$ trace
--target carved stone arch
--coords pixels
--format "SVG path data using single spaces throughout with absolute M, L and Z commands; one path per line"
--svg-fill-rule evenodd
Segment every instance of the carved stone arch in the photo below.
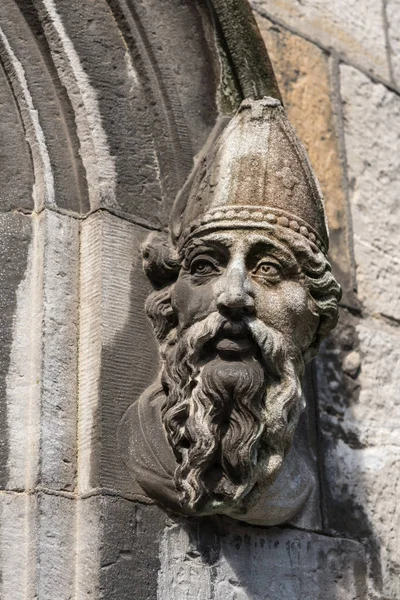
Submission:
M 148 204 L 148 219 L 158 226 L 163 226 L 163 219 L 154 221 L 154 214 L 164 212 L 156 197 L 164 198 L 169 207 L 191 169 L 194 155 L 201 149 L 219 114 L 233 113 L 243 96 L 252 92 L 260 95 L 266 54 L 263 47 L 250 82 L 242 59 L 235 54 L 235 37 L 245 34 L 243 23 L 249 15 L 237 1 L 227 8 L 218 2 L 169 2 L 161 12 L 157 3 L 138 3 L 122 0 L 97 3 L 96 9 L 84 3 L 72 11 L 49 0 L 6 0 L 2 5 L 2 56 L 25 129 L 41 194 L 57 207 L 84 214 L 89 210 L 103 207 L 141 218 Z M 83 41 L 76 34 L 80 18 L 88 23 L 87 40 Z M 128 91 L 121 80 L 123 73 L 132 89 Z M 43 199 L 36 199 L 36 209 L 47 203 Z M 99 38 L 103 41 L 103 57 L 99 51 Z M 231 27 L 239 15 L 239 28 Z M 103 81 L 106 69 L 108 80 Z M 124 125 L 125 135 L 120 134 Z
M 59 79 L 51 58 L 44 35 L 30 2 L 15 2 L 11 0 L 5 0 L 1 5 L 0 57 L 20 116 L 20 122 L 31 154 L 33 175 L 36 184 L 33 191 L 35 211 L 47 205 L 78 212 L 88 210 L 88 195 L 84 171 L 79 153 L 79 146 L 73 114 L 67 93 Z
M 169 206 L 184 182 L 193 165 L 193 157 L 200 149 L 217 116 L 217 89 L 219 82 L 218 56 L 207 38 L 211 35 L 206 30 L 208 24 L 204 22 L 210 13 L 201 15 L 196 4 L 185 2 L 167 2 L 161 11 L 158 3 L 153 1 L 136 3 L 129 0 L 109 0 L 109 4 L 131 56 L 145 93 L 152 117 L 151 122 L 159 166 L 164 198 Z

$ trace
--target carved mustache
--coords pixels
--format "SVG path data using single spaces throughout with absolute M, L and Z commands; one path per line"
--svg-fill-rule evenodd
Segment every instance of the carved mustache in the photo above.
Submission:
M 231 321 L 224 317 L 219 312 L 215 311 L 203 319 L 190 326 L 183 335 L 186 350 L 190 356 L 191 362 L 197 362 L 200 357 L 205 345 L 220 337 L 245 338 L 246 336 L 250 338 L 261 352 L 262 359 L 270 374 L 278 376 L 287 355 L 286 343 L 282 334 L 274 328 L 268 326 L 256 317 L 244 316 L 241 320 L 235 321 Z

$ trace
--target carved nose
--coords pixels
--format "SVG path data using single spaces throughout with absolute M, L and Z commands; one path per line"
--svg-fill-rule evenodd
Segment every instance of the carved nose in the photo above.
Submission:
M 234 317 L 239 317 L 245 314 L 250 314 L 255 311 L 254 301 L 251 284 L 247 277 L 247 273 L 239 268 L 232 268 L 225 276 L 223 285 L 220 289 L 217 299 L 217 307 L 221 313 Z

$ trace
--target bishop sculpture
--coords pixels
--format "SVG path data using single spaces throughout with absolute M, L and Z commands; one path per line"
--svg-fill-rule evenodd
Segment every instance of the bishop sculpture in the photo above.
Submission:
M 225 514 L 252 524 L 273 525 L 292 519 L 303 507 L 315 484 L 312 472 L 291 442 L 305 403 L 300 380 L 306 363 L 316 354 L 321 341 L 336 324 L 340 288 L 333 275 L 327 258 L 328 233 L 320 188 L 304 150 L 288 120 L 280 99 L 268 97 L 244 100 L 234 117 L 218 122 L 174 204 L 167 234 L 151 234 L 143 248 L 143 265 L 154 289 L 145 305 L 160 345 L 161 369 L 158 378 L 126 412 L 119 429 L 119 443 L 126 466 L 147 495 L 171 511 L 191 515 Z

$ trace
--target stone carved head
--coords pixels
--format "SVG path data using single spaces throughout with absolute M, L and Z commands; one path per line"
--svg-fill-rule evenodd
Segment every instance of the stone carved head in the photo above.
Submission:
M 278 99 L 246 100 L 224 130 L 217 128 L 204 149 L 191 176 L 175 202 L 170 221 L 170 235 L 151 234 L 143 248 L 144 268 L 154 288 L 145 305 L 160 344 L 162 365 L 160 378 L 125 415 L 120 431 L 127 466 L 149 496 L 175 511 L 193 515 L 224 513 L 244 521 L 270 525 L 289 519 L 300 509 L 311 489 L 301 462 L 290 452 L 295 429 L 305 405 L 300 380 L 306 362 L 314 356 L 322 339 L 336 324 L 340 288 L 333 276 L 327 259 L 328 235 L 321 192 L 306 155 Z

